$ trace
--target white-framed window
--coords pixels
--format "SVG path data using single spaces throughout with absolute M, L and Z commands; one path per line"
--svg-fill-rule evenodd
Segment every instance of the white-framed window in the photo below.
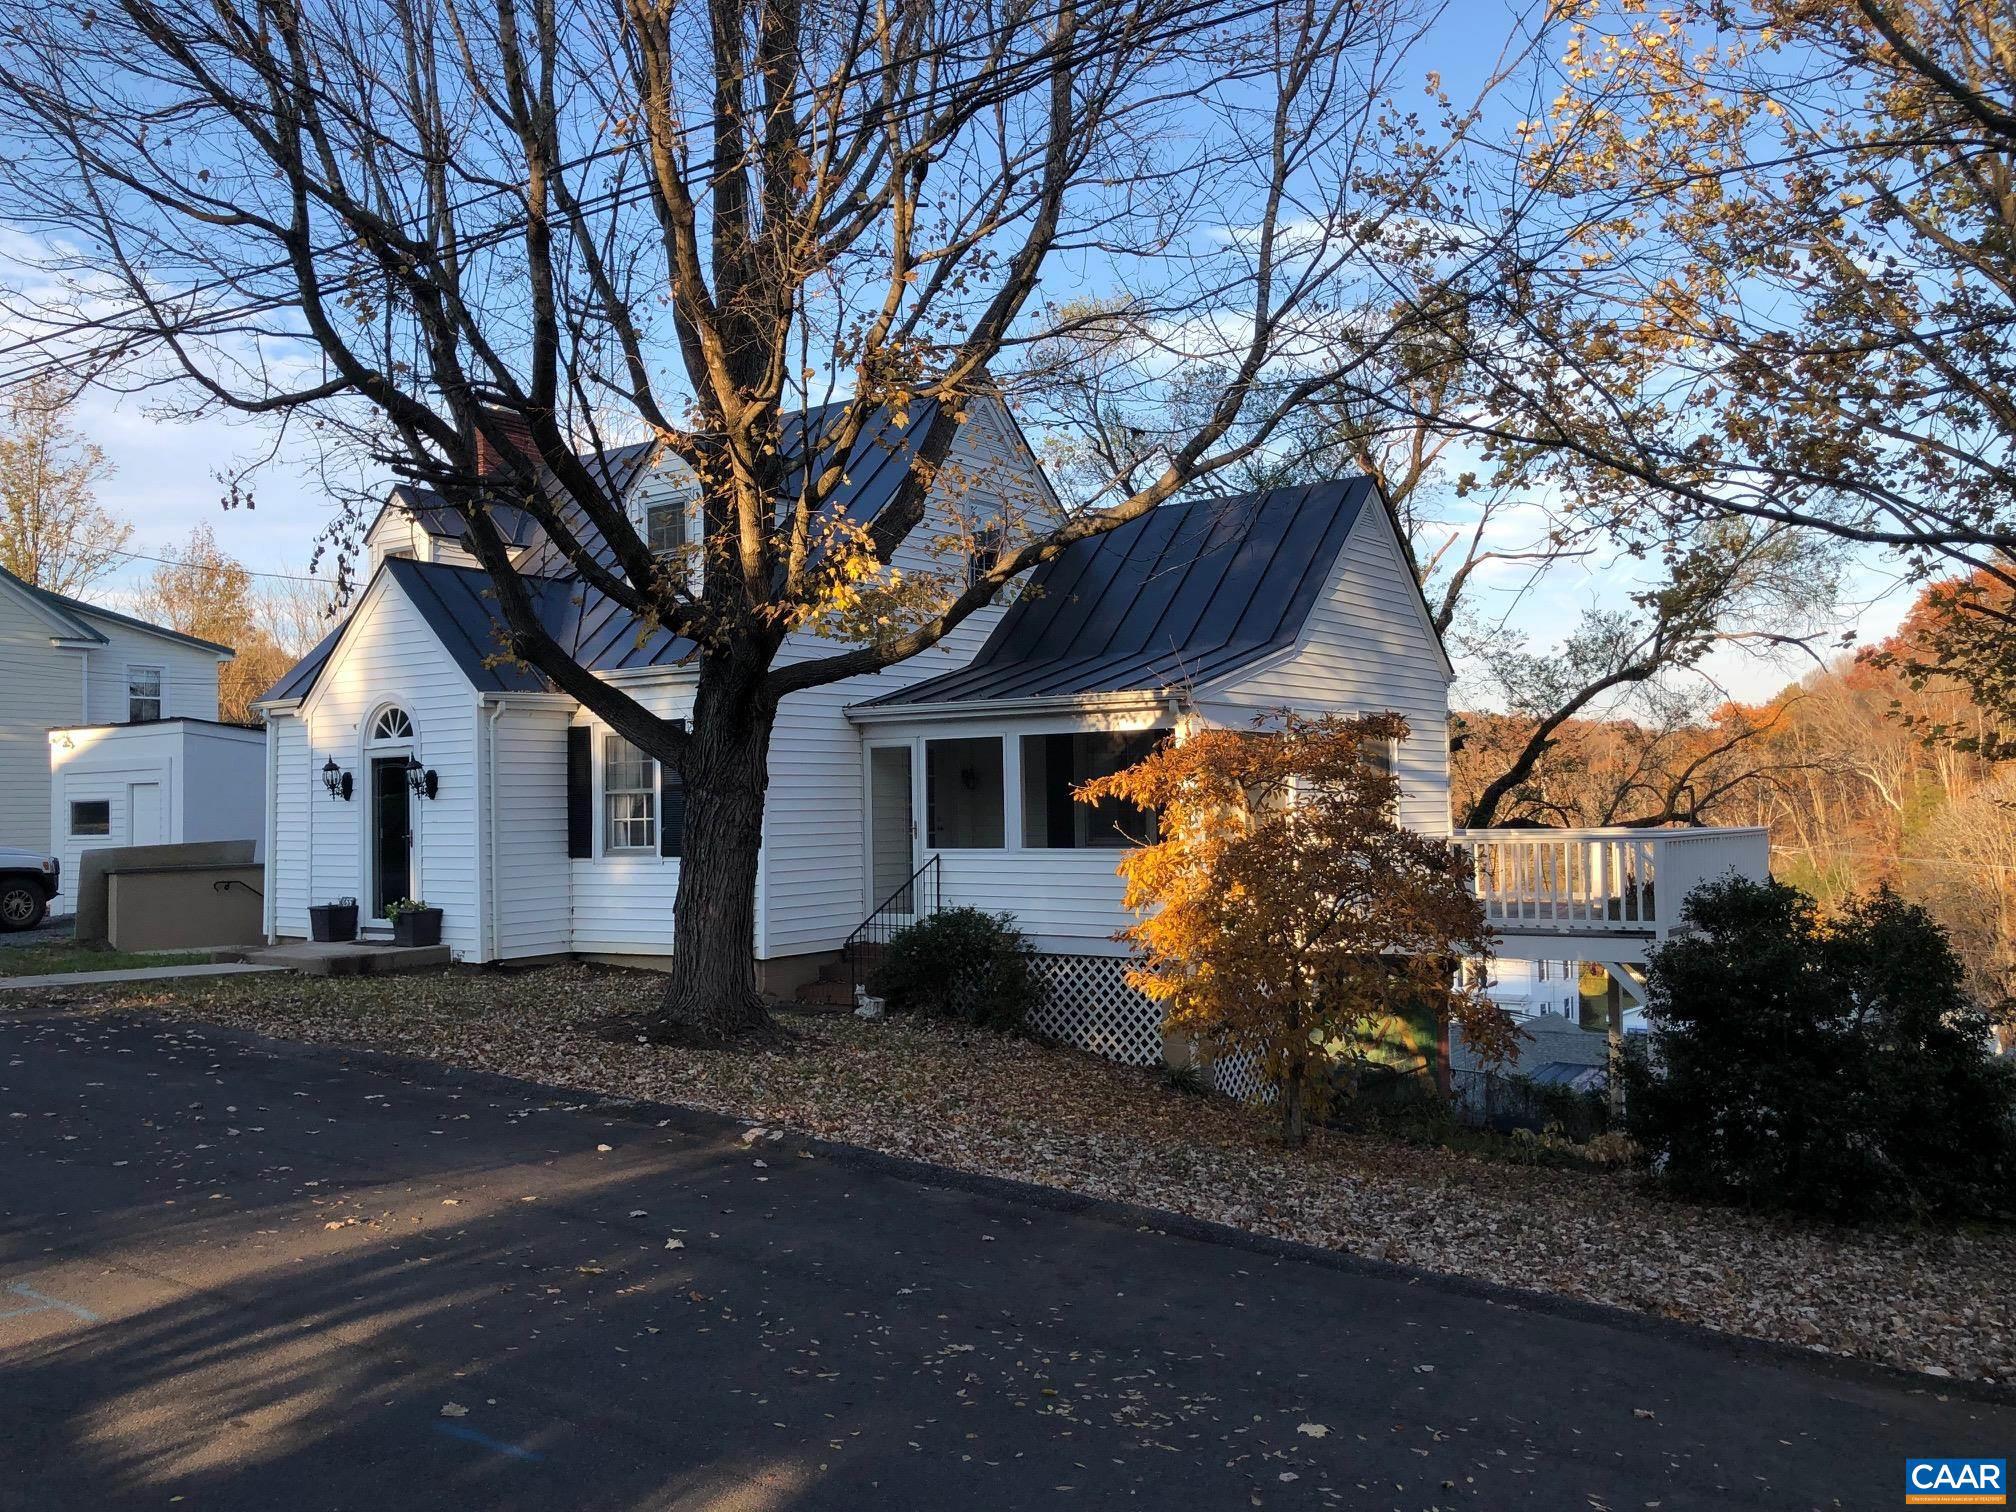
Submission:
M 385 709 L 376 719 L 370 738 L 373 743 L 412 739 L 414 732 L 414 726 L 407 712 L 395 706 Z
M 976 586 L 983 574 L 993 567 L 1007 546 L 1008 532 L 1005 524 L 994 522 L 982 527 L 974 533 L 973 548 L 967 564 L 967 586 Z
M 159 721 L 165 715 L 165 673 L 161 666 L 136 665 L 128 667 L 128 723 Z
M 656 846 L 656 762 L 614 733 L 604 735 L 604 772 L 605 852 L 653 851 Z
M 69 806 L 69 834 L 74 837 L 110 836 L 110 800 L 95 800 L 72 800 Z
M 684 496 L 648 506 L 645 511 L 645 534 L 647 547 L 654 554 L 669 554 L 682 548 L 688 542 L 687 519 L 688 500 Z

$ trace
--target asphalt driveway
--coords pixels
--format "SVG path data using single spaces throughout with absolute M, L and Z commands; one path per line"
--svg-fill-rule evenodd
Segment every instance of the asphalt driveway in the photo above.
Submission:
M 1102 1210 L 1035 1203 L 998 1183 L 941 1181 L 892 1163 L 657 1108 L 582 1102 L 516 1083 L 140 1020 L 75 1018 L 10 1009 L 0 1028 L 0 1505 L 11 1508 L 961 1508 L 1102 1506 L 1632 1509 L 1900 1506 L 1906 1457 L 2016 1454 L 2016 1407 L 1940 1387 L 1575 1308 L 1196 1235 Z

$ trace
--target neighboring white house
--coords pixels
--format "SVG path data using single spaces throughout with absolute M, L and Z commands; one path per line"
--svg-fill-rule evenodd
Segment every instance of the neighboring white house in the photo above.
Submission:
M 60 727 L 145 725 L 167 720 L 217 721 L 219 668 L 233 657 L 231 649 L 44 590 L 0 569 L 0 843 L 51 852 L 64 837 L 52 822 L 51 731 Z M 256 827 L 238 836 L 252 838 Z M 131 823 L 122 813 L 116 824 Z
M 203 719 L 174 717 L 141 724 L 73 726 L 51 730 L 46 737 L 51 793 L 49 850 L 59 858 L 61 888 L 52 902 L 54 912 L 74 909 L 82 855 L 93 849 L 229 840 L 253 841 L 256 861 L 264 832 L 264 735 L 260 730 Z
M 1122 981 L 1121 890 L 1114 863 L 1139 819 L 1072 803 L 1070 787 L 1126 761 L 1158 735 L 1278 710 L 1403 713 L 1412 731 L 1395 754 L 1408 824 L 1448 832 L 1447 696 L 1452 671 L 1413 580 L 1390 510 L 1368 478 L 1229 499 L 1167 504 L 1116 532 L 1079 543 L 927 653 L 882 672 L 787 696 L 776 724 L 759 880 L 757 954 L 766 986 L 786 991 L 832 960 L 854 929 L 927 868 L 934 901 L 1015 913 L 1059 988 L 1052 1031 L 1140 1062 L 1161 1054 L 1157 1014 Z M 369 533 L 373 572 L 351 616 L 261 701 L 268 723 L 267 933 L 276 939 L 306 936 L 310 905 L 356 896 L 369 934 L 385 931 L 384 904 L 409 895 L 444 909 L 443 940 L 465 961 L 511 960 L 567 954 L 645 962 L 668 954 L 679 864 L 678 785 L 531 670 L 499 657 L 498 612 L 436 499 L 402 488 Z M 520 547 L 554 634 L 588 665 L 670 718 L 690 710 L 695 679 L 686 644 L 640 626 L 570 574 L 556 552 L 529 534 Z M 922 542 L 1056 509 L 1054 497 L 1005 406 L 975 403 L 899 567 L 929 569 Z M 696 496 L 679 467 L 638 446 L 603 458 L 653 545 L 673 548 L 697 529 Z M 861 442 L 848 467 L 850 515 L 865 521 L 894 493 L 931 410 L 923 405 Z M 831 652 L 809 634 L 786 645 L 785 658 Z

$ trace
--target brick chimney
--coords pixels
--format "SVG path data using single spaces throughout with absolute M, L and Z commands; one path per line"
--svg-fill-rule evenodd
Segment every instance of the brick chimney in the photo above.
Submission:
M 518 413 L 491 406 L 484 409 L 485 419 L 504 431 L 526 459 L 536 464 L 539 456 L 528 421 Z M 503 473 L 507 466 L 506 460 L 483 431 L 479 428 L 476 434 L 477 471 L 480 477 L 491 477 Z

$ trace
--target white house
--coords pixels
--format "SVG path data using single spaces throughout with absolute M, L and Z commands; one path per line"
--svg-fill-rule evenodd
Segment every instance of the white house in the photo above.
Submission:
M 1279 711 L 1403 714 L 1411 732 L 1393 753 L 1404 823 L 1448 835 L 1447 702 L 1452 670 L 1415 582 L 1390 509 L 1370 479 L 1356 478 L 1241 497 L 1169 503 L 1111 533 L 1079 542 L 927 653 L 882 672 L 788 695 L 776 724 L 758 887 L 756 954 L 764 986 L 785 993 L 810 979 L 865 930 L 890 928 L 926 909 L 964 904 L 1015 914 L 1056 989 L 1039 1028 L 1126 1061 L 1152 1062 L 1163 1050 L 1157 1010 L 1125 984 L 1118 850 L 1143 831 L 1142 815 L 1073 803 L 1070 789 L 1129 760 L 1156 737 Z M 402 487 L 369 531 L 371 577 L 350 617 L 266 695 L 267 935 L 304 938 L 312 904 L 358 898 L 367 938 L 387 936 L 386 904 L 410 896 L 444 909 L 443 940 L 461 960 L 489 962 L 572 955 L 650 965 L 670 950 L 681 837 L 679 784 L 533 671 L 503 656 L 499 612 L 443 500 Z M 1510 831 L 1454 835 L 1475 856 L 1477 888 L 1506 957 L 1534 961 L 1599 960 L 1629 971 L 1676 929 L 1686 888 L 1729 868 L 1764 875 L 1762 831 Z M 493 509 L 551 631 L 584 664 L 671 719 L 691 711 L 695 679 L 687 643 L 635 620 L 577 577 L 520 512 Z M 1059 509 L 1006 407 L 975 402 L 898 567 L 940 571 L 924 542 L 989 537 L 990 528 Z M 698 497 L 681 465 L 639 445 L 597 458 L 650 544 L 669 551 L 694 536 Z M 931 410 L 921 404 L 862 440 L 847 466 L 846 510 L 865 521 L 893 495 Z M 804 634 L 787 643 L 784 657 L 830 654 L 832 643 Z M 796 422 L 816 447 L 817 410 Z
M 1138 818 L 1071 803 L 1069 788 L 1124 761 L 1160 733 L 1277 710 L 1403 713 L 1412 732 L 1396 753 L 1406 822 L 1442 834 L 1449 829 L 1446 722 L 1451 670 L 1409 570 L 1390 510 L 1367 478 L 1238 498 L 1168 504 L 1113 533 L 1079 543 L 927 653 L 892 669 L 787 696 L 775 730 L 759 883 L 757 953 L 764 984 L 782 992 L 811 977 L 877 909 L 966 904 L 1015 913 L 1058 985 L 1054 1031 L 1138 1061 L 1161 1053 L 1155 1011 L 1121 982 L 1121 886 L 1114 863 Z M 384 905 L 407 895 L 444 909 L 443 940 L 465 961 L 501 961 L 568 954 L 645 963 L 668 953 L 679 859 L 677 784 L 530 669 L 500 658 L 497 613 L 439 501 L 401 489 L 369 533 L 373 572 L 351 616 L 267 695 L 268 934 L 277 939 L 306 937 L 310 905 L 355 896 L 370 935 L 385 931 Z M 528 530 L 519 545 L 554 634 L 588 665 L 671 718 L 691 708 L 695 676 L 682 641 L 650 633 L 565 571 L 563 561 Z M 1003 405 L 974 403 L 913 543 L 1057 508 L 1039 467 Z M 603 458 L 652 543 L 675 546 L 698 525 L 680 467 L 639 446 Z M 856 449 L 845 507 L 862 520 L 893 494 L 930 410 L 920 404 Z M 833 644 L 804 635 L 784 656 L 824 655 Z M 898 566 L 933 566 L 916 543 Z
M 61 728 L 152 725 L 165 720 L 217 722 L 219 668 L 233 656 L 231 649 L 44 590 L 0 569 L 0 843 L 49 853 L 70 835 L 67 812 L 56 814 L 52 791 L 50 731 Z M 108 798 L 111 807 L 101 826 L 95 808 L 83 827 L 104 836 L 138 832 L 128 794 Z M 234 837 L 254 838 L 257 822 Z M 103 748 L 107 737 L 99 736 L 92 744 Z M 139 819 L 146 819 L 144 791 Z

